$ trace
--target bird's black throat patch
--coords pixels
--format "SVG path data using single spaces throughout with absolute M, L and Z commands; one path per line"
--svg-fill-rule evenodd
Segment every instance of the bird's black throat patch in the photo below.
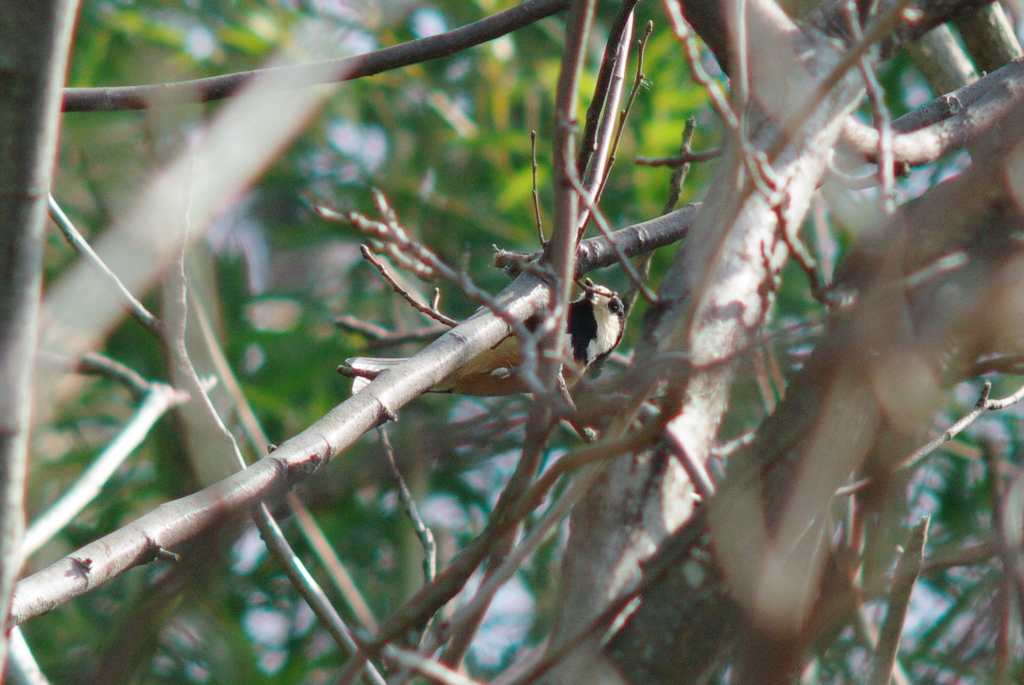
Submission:
M 589 344 L 597 337 L 597 323 L 593 303 L 585 298 L 571 304 L 569 309 L 568 324 L 568 331 L 572 347 L 573 358 L 576 362 L 585 365 L 590 361 L 587 357 Z

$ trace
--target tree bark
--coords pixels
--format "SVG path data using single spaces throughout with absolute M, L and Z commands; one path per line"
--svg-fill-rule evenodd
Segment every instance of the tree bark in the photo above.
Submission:
M 42 278 L 43 241 L 48 196 L 57 145 L 60 99 L 78 3 L 74 0 L 55 0 L 34 2 L 0 2 L 0 198 L 0 605 L 6 622 L 15 580 L 22 564 L 20 549 L 25 525 L 24 498 L 26 465 L 31 422 L 32 389 Z M 7 630 L 0 631 L 0 681 L 8 659 Z

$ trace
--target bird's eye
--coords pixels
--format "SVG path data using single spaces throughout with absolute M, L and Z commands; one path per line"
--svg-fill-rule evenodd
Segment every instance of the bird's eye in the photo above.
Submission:
M 619 314 L 622 310 L 622 305 L 621 301 L 617 298 L 613 298 L 608 305 L 609 311 L 615 314 Z

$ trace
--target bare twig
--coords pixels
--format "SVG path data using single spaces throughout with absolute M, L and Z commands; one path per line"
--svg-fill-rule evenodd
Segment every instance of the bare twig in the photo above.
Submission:
M 620 247 L 615 241 L 612 234 L 613 232 L 607 220 L 587 191 L 581 184 L 574 171 L 570 170 L 567 179 L 571 185 L 575 189 L 609 245 L 615 250 L 619 263 L 626 272 L 637 291 L 642 294 L 645 300 L 649 303 L 657 302 L 657 296 L 645 283 Z
M 428 658 L 414 651 L 390 645 L 383 649 L 383 654 L 387 657 L 396 661 L 401 665 L 435 682 L 445 685 L 484 685 L 479 681 L 471 678 L 437 661 Z
M 377 629 L 378 623 L 372 611 L 352 577 L 326 537 L 310 511 L 293 491 L 287 495 L 287 502 L 305 538 L 320 559 L 338 590 L 358 620 L 363 629 L 373 631 Z
M 15 626 L 11 629 L 9 638 L 10 662 L 8 666 L 7 681 L 12 685 L 51 685 L 51 681 L 45 676 L 35 658 L 19 627 Z
M 721 149 L 716 148 L 708 151 L 686 153 L 671 157 L 649 157 L 639 156 L 634 160 L 634 164 L 653 167 L 667 166 L 678 167 L 695 162 L 707 161 L 721 156 Z
M 695 203 L 660 217 L 615 231 L 613 235 L 615 244 L 630 257 L 640 255 L 683 239 L 688 231 L 699 203 Z M 618 255 L 615 247 L 603 236 L 583 239 L 577 249 L 577 278 L 594 269 L 609 266 L 618 262 Z M 524 254 L 495 249 L 494 266 L 503 269 L 509 276 L 516 276 L 526 271 L 522 266 L 534 264 L 542 257 L 542 253 Z
M 985 412 L 1004 409 L 1024 399 L 1024 386 L 1005 398 L 996 400 L 989 397 L 992 382 L 985 380 L 981 395 L 974 408 L 966 414 L 935 438 L 915 450 L 901 461 L 897 468 L 903 470 L 911 470 L 920 464 L 923 460 L 972 424 Z M 834 495 L 838 497 L 851 495 L 864 489 L 873 482 L 872 478 L 866 477 L 837 489 Z
M 701 62 L 699 50 L 693 29 L 682 15 L 677 4 L 667 0 L 665 4 L 676 36 L 683 43 L 685 55 L 693 78 L 707 93 L 712 104 L 736 142 L 745 167 L 749 172 L 751 181 L 765 197 L 773 198 L 777 195 L 776 190 L 778 181 L 765 153 L 752 147 L 741 125 L 741 117 L 732 108 L 718 84 L 708 75 Z
M 435 254 L 421 244 L 411 239 L 398 222 L 392 209 L 383 194 L 375 190 L 374 195 L 379 210 L 385 221 L 376 221 L 355 212 L 340 214 L 323 206 L 317 206 L 316 210 L 324 219 L 349 222 L 358 229 L 377 239 L 382 249 L 387 249 L 389 254 L 422 277 L 443 279 L 457 286 L 471 300 L 491 311 L 509 326 L 519 339 L 522 362 L 516 373 L 530 391 L 556 406 L 561 406 L 561 399 L 542 384 L 537 374 L 539 353 L 536 338 L 521 321 L 517 319 L 488 293 L 477 286 L 465 272 L 457 272 L 438 258 Z
M 503 491 L 498 505 L 490 516 L 497 521 L 496 529 L 502 532 L 493 534 L 486 559 L 487 571 L 482 584 L 496 589 L 493 570 L 498 566 L 503 566 L 520 533 L 522 522 L 532 509 L 528 502 L 531 485 L 536 477 L 546 445 L 557 421 L 545 404 L 535 402 L 528 416 L 522 451 L 515 473 Z M 460 663 L 482 623 L 493 594 L 482 594 L 478 591 L 472 606 L 461 612 L 459 622 L 453 625 L 451 630 L 441 630 L 437 633 L 448 635 L 448 641 L 442 661 L 452 667 Z
M 399 495 L 423 548 L 424 554 L 423 566 L 425 583 L 432 583 L 437 573 L 437 547 L 432 531 L 423 521 L 420 515 L 414 498 L 399 470 L 395 458 L 394 450 L 389 440 L 385 427 L 378 427 L 378 433 L 388 466 L 396 483 Z
M 609 28 L 609 33 L 592 100 L 587 112 L 580 140 L 580 148 L 577 160 L 577 173 L 584 178 L 590 178 L 586 172 L 598 148 L 598 125 L 602 118 L 603 111 L 605 121 L 613 121 L 618 109 L 617 98 L 610 97 L 614 93 L 613 79 L 624 70 L 624 62 L 628 60 L 628 51 L 631 40 L 633 20 L 633 10 L 639 0 L 626 0 L 619 5 L 615 18 Z
M 511 578 L 530 554 L 534 553 L 591 487 L 601 472 L 600 464 L 591 464 L 590 470 L 582 472 L 558 499 L 531 528 L 528 534 L 506 557 L 498 568 L 490 572 L 471 600 L 457 611 L 445 624 L 445 633 L 457 632 L 467 623 L 482 615 L 499 589 Z M 525 500 L 521 511 L 532 511 L 532 505 L 540 503 L 534 490 Z
M 73 248 L 83 256 L 98 271 L 104 276 L 110 286 L 122 296 L 128 306 L 129 311 L 151 332 L 159 336 L 163 336 L 163 323 L 147 310 L 145 306 L 138 300 L 100 258 L 76 228 L 60 207 L 51 194 L 48 198 L 50 216 Z
M 896 661 L 901 634 L 913 587 L 921 572 L 924 548 L 926 543 L 930 517 L 926 517 L 913 528 L 908 537 L 904 551 L 897 563 L 885 619 L 881 628 L 875 652 L 869 685 L 889 685 Z
M 644 69 L 644 57 L 647 43 L 653 30 L 653 22 L 648 21 L 644 34 L 638 42 L 637 67 L 632 86 L 624 108 L 619 115 L 614 138 L 611 144 L 605 170 L 600 183 L 593 197 L 598 200 L 602 194 L 616 159 L 616 155 L 623 131 L 630 112 L 640 90 L 646 81 L 646 75 Z M 580 237 L 582 238 L 582 225 Z
M 587 639 L 606 628 L 641 593 L 656 582 L 691 549 L 704 533 L 707 515 L 707 506 L 701 506 L 695 510 L 690 519 L 663 544 L 656 555 L 648 561 L 640 578 L 618 593 L 599 614 L 569 637 L 547 651 L 543 658 L 533 663 L 510 681 L 506 681 L 503 685 L 527 685 L 533 683 L 577 648 Z
M 101 491 L 107 481 L 148 435 L 151 428 L 168 410 L 189 399 L 189 395 L 162 383 L 152 383 L 146 397 L 133 416 L 110 443 L 82 473 L 71 487 L 27 528 L 20 552 L 27 558 L 39 549 L 78 515 Z
M 136 371 L 124 364 L 105 355 L 95 352 L 88 352 L 79 361 L 78 370 L 83 373 L 94 373 L 101 374 L 122 383 L 141 396 L 150 391 L 153 384 Z
M 502 36 L 568 8 L 568 0 L 528 0 L 509 9 L 446 33 L 390 47 L 362 56 L 330 60 L 295 66 L 263 69 L 183 82 L 137 86 L 102 88 L 69 88 L 64 91 L 63 111 L 109 111 L 145 109 L 158 104 L 180 104 L 209 101 L 230 97 L 257 77 L 272 75 L 278 89 L 300 88 L 323 83 L 333 83 L 359 78 L 450 55 Z
M 691 166 L 688 161 L 677 166 L 670 177 L 669 190 L 669 195 L 662 210 L 662 216 L 674 210 L 682 193 L 682 189 Z M 689 156 L 696 125 L 696 121 L 694 117 L 688 117 L 684 126 L 680 148 L 680 157 Z
M 789 249 L 791 255 L 808 279 L 812 296 L 818 301 L 826 305 L 831 304 L 828 298 L 827 285 L 815 259 L 810 250 L 799 237 L 799 226 L 792 226 L 784 220 L 780 212 L 779 217 L 779 226 L 782 239 Z
M 568 179 L 575 170 L 575 138 L 577 101 L 586 53 L 586 44 L 595 13 L 596 0 L 572 0 L 555 96 L 555 123 L 552 146 L 554 200 L 552 237 L 545 249 L 547 260 L 555 275 L 552 285 L 551 307 L 542 325 L 538 327 L 539 353 L 559 351 L 562 347 L 567 325 L 568 309 L 576 267 L 576 248 L 579 241 L 579 198 Z M 541 388 L 554 388 L 560 365 L 542 356 L 538 370 Z
M 867 92 L 873 108 L 875 125 L 879 133 L 878 154 L 878 183 L 883 211 L 887 215 L 891 215 L 896 211 L 894 170 L 892 146 L 893 133 L 891 116 L 885 104 L 885 94 L 875 74 L 869 57 L 865 54 L 860 57 L 858 66 L 867 88 Z M 854 41 L 863 41 L 863 34 L 860 24 L 859 11 L 854 0 L 848 0 L 845 9 Z
M 532 180 L 532 196 L 536 227 L 538 236 L 538 244 L 543 250 L 545 242 L 538 189 L 538 183 L 537 140 L 537 134 L 535 130 L 531 130 L 531 158 Z
M 541 504 L 549 491 L 563 475 L 588 465 L 607 461 L 627 452 L 638 450 L 650 445 L 660 434 L 664 427 L 663 422 L 653 421 L 640 430 L 617 439 L 592 443 L 567 454 L 550 466 L 530 489 L 529 493 L 523 498 L 521 507 L 515 516 L 523 518 Z
M 150 390 L 153 383 L 141 376 L 138 372 L 124 364 L 105 355 L 93 352 L 87 353 L 80 359 L 76 360 L 56 353 L 40 350 L 38 354 L 38 361 L 45 364 L 51 364 L 60 368 L 85 374 L 94 374 L 103 376 L 122 384 L 127 388 L 139 399 L 143 398 Z
M 265 504 L 261 503 L 253 509 L 252 517 L 270 551 L 296 589 L 316 615 L 320 623 L 347 655 L 355 654 L 358 650 L 358 646 L 351 632 L 316 581 L 288 543 L 283 533 Z M 363 665 L 363 676 L 367 685 L 386 685 L 386 681 L 372 663 L 368 661 Z
M 377 623 L 370 608 L 347 570 L 329 543 L 310 512 L 294 492 L 289 492 L 286 498 L 288 504 L 302 533 L 319 557 L 335 585 L 364 629 L 376 630 Z M 270 449 L 269 440 L 244 394 L 227 360 L 214 332 L 201 302 L 194 300 L 193 310 L 200 325 L 202 334 L 217 374 L 232 400 L 241 426 L 254 451 L 258 454 L 267 454 Z
M 390 273 L 382 262 L 376 258 L 366 245 L 361 245 L 361 252 L 364 258 L 372 264 L 393 289 L 415 309 L 421 313 L 449 327 L 456 325 L 457 321 L 445 315 L 434 307 L 424 305 L 403 287 L 398 282 Z
M 596 202 L 600 199 L 610 166 L 614 161 L 619 136 L 612 140 L 618 118 L 634 25 L 632 7 L 636 4 L 632 0 L 621 4 L 617 19 L 624 18 L 623 30 L 616 37 L 616 44 L 609 39 L 604 58 L 608 59 L 608 52 L 614 48 L 615 59 L 609 82 L 605 93 L 595 92 L 595 98 L 588 112 L 588 127 L 591 114 L 596 108 L 603 111 L 599 126 L 595 131 L 592 140 L 587 140 L 585 131 L 577 167 L 577 174 L 590 197 Z M 581 200 L 578 234 L 585 231 L 589 216 Z M 581 164 L 585 157 L 589 157 L 587 164 Z M 597 91 L 602 90 L 599 82 Z M 605 67 L 603 63 L 602 74 Z
M 682 465 L 696 492 L 704 502 L 709 501 L 715 490 L 715 485 L 706 466 L 694 457 L 677 438 L 675 434 L 669 431 L 664 431 L 663 435 L 666 443 Z
M 335 320 L 335 324 L 340 328 L 362 335 L 368 339 L 370 347 L 377 347 L 385 345 L 396 345 L 407 342 L 429 340 L 450 329 L 447 324 L 438 324 L 406 330 L 393 331 L 373 323 L 364 321 L 348 315 L 339 315 Z
M 167 344 L 177 377 L 186 385 L 192 396 L 205 411 L 205 419 L 213 429 L 206 434 L 216 441 L 216 447 L 225 459 L 233 461 L 239 470 L 245 469 L 245 462 L 235 438 L 224 424 L 199 380 L 186 348 L 185 335 L 188 307 L 187 279 L 185 273 L 185 248 L 184 243 L 179 261 L 168 273 L 168 307 Z M 294 585 L 298 593 L 306 600 L 324 627 L 343 651 L 351 655 L 357 648 L 349 631 L 324 593 L 292 549 L 263 502 L 252 508 L 251 515 L 270 551 Z M 383 685 L 384 680 L 369 662 L 364 672 L 368 685 Z
M 900 464 L 899 468 L 906 470 L 912 469 L 929 455 L 961 432 L 973 423 L 986 411 L 1004 409 L 1024 399 L 1024 385 L 1008 397 L 997 400 L 990 399 L 991 382 L 985 380 L 980 398 L 973 409 L 938 436 L 908 455 Z
M 538 403 L 530 414 L 521 457 L 516 469 L 500 497 L 483 532 L 460 553 L 435 579 L 433 583 L 425 586 L 388 618 L 373 637 L 364 641 L 360 653 L 351 659 L 338 679 L 338 685 L 350 683 L 365 660 L 374 655 L 394 639 L 435 612 L 463 588 L 470 576 L 490 553 L 497 542 L 517 529 L 520 519 L 515 515 L 522 510 L 522 502 L 539 466 L 542 448 L 546 443 L 554 424 L 543 415 L 543 404 Z

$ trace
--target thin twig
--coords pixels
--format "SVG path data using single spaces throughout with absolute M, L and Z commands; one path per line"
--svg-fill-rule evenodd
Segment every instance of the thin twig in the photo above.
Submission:
M 93 352 L 87 353 L 77 361 L 66 356 L 44 350 L 40 350 L 37 354 L 38 361 L 48 364 L 52 364 L 66 370 L 72 370 L 79 373 L 101 375 L 122 384 L 131 391 L 136 398 L 141 399 L 151 390 L 153 383 L 145 378 L 135 370 L 120 362 L 100 353 Z
M 361 245 L 361 252 L 364 258 L 371 263 L 394 290 L 401 296 L 415 309 L 426 316 L 450 327 L 456 326 L 458 322 L 432 307 L 423 304 L 414 296 L 398 283 L 382 262 L 374 255 L 366 245 Z
M 639 595 L 663 577 L 668 570 L 678 565 L 679 560 L 700 540 L 705 530 L 707 517 L 707 505 L 697 507 L 688 521 L 660 546 L 658 551 L 645 565 L 643 575 L 617 594 L 602 611 L 568 638 L 549 648 L 544 656 L 504 685 L 527 685 L 535 682 L 545 673 L 564 659 L 585 641 L 607 627 Z
M 643 281 L 633 265 L 613 237 L 613 232 L 607 220 L 594 201 L 580 183 L 578 176 L 571 170 L 567 177 L 570 184 L 577 192 L 582 201 L 610 246 L 614 249 L 621 265 L 626 272 L 634 286 L 649 304 L 657 301 L 657 296 Z
M 608 159 L 601 183 L 594 195 L 595 199 L 599 199 L 603 193 L 616 159 L 617 150 L 630 112 L 640 90 L 646 81 L 646 76 L 644 68 L 644 59 L 647 43 L 653 31 L 653 21 L 648 21 L 644 34 L 638 42 L 637 69 L 634 77 L 634 81 L 625 105 L 619 116 L 614 138 L 610 147 Z M 580 237 L 582 239 L 582 227 Z
M 532 196 L 536 227 L 538 236 L 538 244 L 543 250 L 545 242 L 538 189 L 538 173 L 537 150 L 537 134 L 535 130 L 531 130 L 531 158 L 532 180 Z
M 815 259 L 810 250 L 799 237 L 799 226 L 792 226 L 785 219 L 782 212 L 777 211 L 780 233 L 784 242 L 789 249 L 790 254 L 807 277 L 810 287 L 811 295 L 819 302 L 826 305 L 830 304 L 829 295 L 827 285 Z
M 664 427 L 663 421 L 654 421 L 647 424 L 640 430 L 617 439 L 592 443 L 565 455 L 548 467 L 523 499 L 520 510 L 515 514 L 519 518 L 523 518 L 541 504 L 548 493 L 563 475 L 588 465 L 610 460 L 622 454 L 644 448 L 657 439 Z
M 175 369 L 175 375 L 181 379 L 192 396 L 205 411 L 206 417 L 213 429 L 212 437 L 225 454 L 224 458 L 233 460 L 239 470 L 245 469 L 245 461 L 236 441 L 215 409 L 205 389 L 200 383 L 186 347 L 185 338 L 189 296 L 185 268 L 185 241 L 177 264 L 168 272 L 167 287 L 170 292 L 166 300 L 168 304 L 167 346 Z M 343 651 L 352 655 L 358 649 L 348 629 L 322 590 L 296 555 L 264 504 L 260 503 L 251 509 L 251 515 L 270 551 L 294 585 L 297 591 L 307 602 L 324 627 Z M 385 681 L 371 664 L 367 663 L 363 673 L 368 685 L 383 685 Z
M 338 590 L 365 630 L 376 630 L 377 623 L 371 610 L 350 574 L 327 540 L 312 514 L 294 492 L 289 492 L 286 501 L 302 533 L 317 554 Z M 202 303 L 192 298 L 193 310 L 199 323 L 202 335 L 218 377 L 232 400 L 240 424 L 256 454 L 268 454 L 270 447 L 270 442 L 238 382 L 214 332 Z
M 323 83 L 335 83 L 368 76 L 430 60 L 449 56 L 502 36 L 566 9 L 569 0 L 528 0 L 506 10 L 446 33 L 389 47 L 365 55 L 293 66 L 255 70 L 183 82 L 108 88 L 68 88 L 64 90 L 63 111 L 109 111 L 146 109 L 158 104 L 184 104 L 208 101 L 231 97 L 246 85 L 259 77 L 271 76 L 279 89 L 300 88 Z
M 878 154 L 878 184 L 881 196 L 883 212 L 889 217 L 896 211 L 892 143 L 893 135 L 891 114 L 885 104 L 885 93 L 877 79 L 867 53 L 860 57 L 858 67 L 866 85 L 868 96 L 873 108 L 875 125 L 879 133 Z M 864 39 L 860 24 L 859 11 L 854 0 L 846 0 L 845 9 L 853 38 L 859 42 Z
M 557 421 L 545 404 L 535 403 L 528 416 L 521 455 L 515 472 L 502 493 L 500 501 L 491 515 L 491 521 L 501 533 L 492 536 L 486 560 L 487 572 L 480 587 L 474 597 L 448 625 L 436 631 L 437 644 L 447 641 L 442 661 L 449 666 L 459 665 L 481 625 L 494 594 L 503 582 L 501 575 L 509 570 L 507 563 L 522 529 L 522 523 L 535 507 L 530 504 L 531 485 L 535 480 L 546 445 Z
M 9 641 L 9 658 L 8 671 L 6 675 L 7 681 L 12 685 L 51 685 L 51 681 L 43 673 L 19 627 L 15 626 L 10 630 Z
M 264 503 L 260 503 L 252 510 L 252 517 L 271 553 L 293 585 L 313 611 L 322 626 L 343 649 L 347 656 L 358 653 L 358 646 L 350 630 L 333 606 L 320 586 L 288 543 L 282 531 Z M 386 685 L 386 681 L 374 665 L 368 661 L 363 665 L 362 674 L 367 685 Z
M 1004 409 L 1024 399 L 1024 386 L 1006 398 L 995 400 L 988 398 L 991 390 L 991 382 L 986 380 L 980 397 L 974 408 L 940 435 L 919 448 L 906 457 L 900 464 L 899 468 L 906 470 L 916 467 L 920 462 L 937 449 L 957 435 L 979 418 L 986 411 Z
M 445 324 L 438 324 L 406 330 L 393 331 L 373 323 L 364 321 L 348 315 L 340 315 L 335 318 L 335 323 L 339 328 L 362 335 L 368 339 L 369 347 L 379 347 L 385 345 L 396 345 L 408 342 L 433 339 L 451 328 Z
M 766 197 L 772 199 L 771 204 L 778 205 L 777 191 L 778 181 L 765 153 L 752 147 L 742 128 L 741 117 L 733 110 L 718 84 L 708 75 L 701 62 L 699 49 L 694 31 L 682 14 L 677 4 L 671 0 L 666 0 L 665 4 L 676 36 L 683 43 L 685 55 L 693 78 L 707 93 L 712 104 L 736 142 L 744 164 L 756 188 Z
M 905 545 L 905 550 L 897 562 L 893 584 L 890 594 L 886 616 L 881 628 L 873 660 L 872 674 L 868 681 L 869 685 L 889 685 L 896 661 L 901 634 L 913 587 L 921 571 L 930 518 L 926 516 L 912 530 Z
M 333 582 L 364 630 L 377 631 L 378 623 L 372 611 L 352 577 L 323 532 L 313 515 L 302 501 L 293 491 L 286 496 L 286 501 L 303 535 L 320 560 Z
M 445 622 L 444 630 L 446 634 L 459 632 L 467 624 L 482 616 L 498 591 L 516 572 L 529 555 L 533 554 L 570 512 L 575 505 L 590 489 L 596 479 L 601 474 L 600 464 L 596 464 L 576 478 L 558 500 L 541 517 L 530 529 L 529 533 L 502 561 L 499 567 L 489 573 L 473 597 L 467 604 L 460 608 Z M 421 652 L 439 646 L 439 640 L 434 638 L 423 646 Z M 528 501 L 535 501 L 533 497 L 529 497 Z
M 190 399 L 188 394 L 162 383 L 151 383 L 145 398 L 132 417 L 115 437 L 80 475 L 73 485 L 69 488 L 42 514 L 36 518 L 26 530 L 21 549 L 22 556 L 26 559 L 39 549 L 78 515 L 84 508 L 98 496 L 107 482 L 124 462 L 145 439 L 153 426 L 168 410 Z
M 669 193 L 660 215 L 666 215 L 673 211 L 682 193 L 682 188 L 691 166 L 687 162 L 676 168 L 670 177 L 669 186 Z M 684 126 L 680 148 L 680 155 L 685 157 L 690 154 L 692 140 L 696 127 L 695 117 L 688 117 Z M 646 284 L 649 278 L 651 264 L 653 260 L 653 251 L 647 253 L 637 261 L 636 269 L 640 282 Z M 623 297 L 627 317 L 633 310 L 640 292 L 636 286 L 632 284 Z
M 644 166 L 656 167 L 667 166 L 677 167 L 689 164 L 693 162 L 700 162 L 707 161 L 721 156 L 722 152 L 720 148 L 716 148 L 710 150 L 698 152 L 692 152 L 670 157 L 651 157 L 639 156 L 634 160 L 634 164 Z
M 437 547 L 432 531 L 423 521 L 420 515 L 414 498 L 399 470 L 395 458 L 394 451 L 384 426 L 378 427 L 378 433 L 388 466 L 396 483 L 399 495 L 423 547 L 424 553 L 423 567 L 425 583 L 431 583 L 436 576 L 437 568 Z
M 985 380 L 981 395 L 974 408 L 949 427 L 941 434 L 912 452 L 897 465 L 897 469 L 904 470 L 911 470 L 920 464 L 923 460 L 972 424 L 985 412 L 1004 409 L 1024 399 L 1024 386 L 1005 398 L 996 400 L 989 398 L 992 382 Z M 840 488 L 833 494 L 837 497 L 848 496 L 864 489 L 873 482 L 872 478 L 866 477 Z
M 675 209 L 681 195 L 683 186 L 690 169 L 690 163 L 686 162 L 677 166 L 670 177 L 669 188 L 669 195 L 663 208 L 661 214 L 666 214 Z M 695 117 L 688 117 L 685 123 L 680 148 L 680 157 L 689 156 L 696 127 Z
M 596 104 L 603 112 L 593 141 L 589 143 L 585 140 L 581 143 L 580 161 L 588 154 L 589 160 L 585 166 L 577 165 L 577 174 L 586 190 L 589 197 L 598 202 L 604 187 L 609 165 L 614 163 L 615 154 L 618 138 L 613 142 L 612 133 L 617 123 L 633 33 L 634 19 L 631 6 L 636 3 L 631 0 L 621 4 L 618 16 L 626 18 L 623 29 L 615 44 L 609 41 L 606 51 L 614 47 L 616 56 L 606 94 L 600 95 L 595 92 L 595 100 L 588 111 L 588 119 Z M 589 216 L 581 201 L 578 231 L 584 232 Z M 583 149 L 589 144 L 591 149 Z
M 375 655 L 387 644 L 434 613 L 461 590 L 470 576 L 489 554 L 495 543 L 517 528 L 520 520 L 513 515 L 520 510 L 523 499 L 538 470 L 543 450 L 554 424 L 546 415 L 544 403 L 536 403 L 530 414 L 521 456 L 514 473 L 502 492 L 483 532 L 460 552 L 452 562 L 436 577 L 434 582 L 421 588 L 417 594 L 391 615 L 372 638 L 365 640 L 359 653 L 349 661 L 337 681 L 337 685 L 346 685 L 351 682 L 366 659 Z
M 122 383 L 140 395 L 149 392 L 154 385 L 132 368 L 103 354 L 95 352 L 87 352 L 79 361 L 77 370 L 83 373 L 98 373 Z
M 662 216 L 616 231 L 613 235 L 616 243 L 630 256 L 637 256 L 684 239 L 700 203 L 693 203 Z M 609 266 L 618 262 L 618 257 L 614 249 L 603 235 L 582 240 L 577 249 L 577 278 L 594 269 Z M 532 267 L 539 263 L 544 253 L 524 254 L 495 248 L 494 265 L 503 270 L 512 278 L 527 270 L 535 271 Z
M 537 339 L 526 327 L 488 293 L 477 286 L 465 272 L 457 272 L 437 257 L 432 251 L 412 239 L 397 221 L 394 211 L 381 191 L 373 190 L 378 210 L 386 221 L 376 221 L 356 212 L 341 214 L 322 206 L 314 207 L 318 214 L 327 220 L 347 222 L 376 239 L 380 247 L 418 274 L 426 278 L 440 278 L 457 286 L 467 298 L 488 309 L 508 325 L 519 339 L 522 362 L 515 373 L 532 393 L 557 407 L 561 407 L 561 399 L 542 384 L 537 375 L 538 352 Z
M 589 178 L 586 173 L 598 148 L 598 125 L 604 112 L 604 120 L 613 121 L 618 108 L 611 95 L 614 90 L 613 81 L 617 73 L 621 74 L 624 69 L 624 62 L 628 60 L 628 48 L 631 41 L 633 18 L 633 9 L 639 0 L 626 0 L 620 4 L 615 17 L 609 28 L 609 32 L 591 103 L 586 114 L 584 127 L 580 139 L 580 148 L 577 160 L 577 173 L 584 178 Z
M 541 357 L 538 367 L 538 378 L 541 388 L 554 390 L 560 367 L 558 363 L 545 357 L 545 353 L 561 351 L 564 342 L 576 265 L 576 250 L 579 240 L 579 195 L 569 184 L 568 177 L 576 171 L 575 136 L 577 124 L 576 113 L 589 33 L 594 20 L 597 0 L 572 0 L 566 27 L 566 35 L 555 93 L 555 123 L 552 141 L 553 179 L 553 221 L 552 236 L 545 249 L 547 261 L 554 273 L 551 291 L 551 306 L 537 330 L 538 352 Z M 552 392 L 552 406 L 564 404 L 557 392 Z
M 705 466 L 689 452 L 672 431 L 662 431 L 663 439 L 683 467 L 696 492 L 700 497 L 702 501 L 709 501 L 715 491 L 715 484 Z
M 382 649 L 384 656 L 396 661 L 401 665 L 433 681 L 446 685 L 484 685 L 479 681 L 471 678 L 437 661 L 428 658 L 414 651 L 390 645 Z
M 78 252 L 98 271 L 105 277 L 109 285 L 125 300 L 132 315 L 137 319 L 151 332 L 158 336 L 163 336 L 163 323 L 147 310 L 145 306 L 131 293 L 118 277 L 109 268 L 96 253 L 62 210 L 51 194 L 48 198 L 50 216 L 74 249 Z

